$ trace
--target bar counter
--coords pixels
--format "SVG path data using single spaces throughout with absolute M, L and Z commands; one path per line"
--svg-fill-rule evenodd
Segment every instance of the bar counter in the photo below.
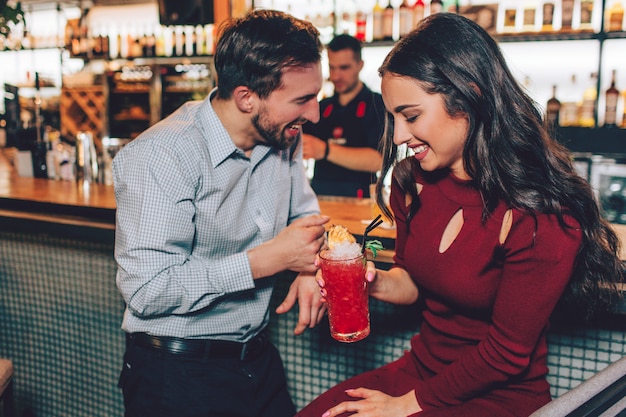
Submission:
M 123 415 L 123 402 L 117 382 L 122 364 L 125 337 L 120 326 L 125 305 L 115 285 L 116 264 L 113 258 L 115 214 L 113 186 L 17 177 L 7 160 L 0 151 L 0 356 L 13 359 L 17 416 L 30 410 L 35 417 L 110 417 Z M 270 338 L 278 348 L 284 361 L 290 392 L 298 409 L 338 382 L 396 359 L 409 347 L 410 338 L 419 331 L 419 305 L 397 306 L 370 300 L 371 334 L 361 342 L 350 344 L 336 342 L 329 335 L 327 321 L 297 337 L 292 334 L 298 319 L 298 307 L 280 316 L 272 313 L 269 328 Z M 623 316 L 618 318 L 623 328 L 611 328 L 605 323 L 566 330 L 553 329 L 549 335 L 549 380 L 554 398 L 559 396 L 626 354 L 626 335 Z M 342 224 L 360 236 L 371 217 L 369 200 L 322 197 L 320 203 L 322 212 L 331 217 L 330 223 Z M 395 230 L 379 227 L 370 235 L 383 241 L 387 249 L 375 259 L 387 265 L 392 259 Z M 270 311 L 281 302 L 295 274 L 287 272 L 278 279 Z M 615 226 L 622 237 L 624 226 Z

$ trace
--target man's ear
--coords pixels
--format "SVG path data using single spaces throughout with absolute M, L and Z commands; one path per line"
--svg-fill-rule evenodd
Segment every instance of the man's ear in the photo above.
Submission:
M 248 87 L 244 86 L 239 86 L 234 89 L 233 93 L 233 97 L 235 102 L 237 106 L 240 111 L 245 113 L 249 113 L 253 110 L 255 97 L 256 97 Z

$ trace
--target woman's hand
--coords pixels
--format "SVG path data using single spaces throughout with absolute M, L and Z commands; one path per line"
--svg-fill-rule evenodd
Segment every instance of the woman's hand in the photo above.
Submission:
M 359 400 L 343 402 L 325 412 L 321 417 L 330 417 L 337 416 L 343 413 L 350 412 L 352 416 L 369 417 L 405 417 L 422 411 L 413 391 L 399 397 L 392 397 L 380 391 L 363 388 L 351 389 L 345 391 L 347 395 Z
M 373 283 L 376 278 L 377 274 L 377 270 L 376 270 L 374 262 L 370 261 L 367 261 L 366 272 L 365 278 L 368 283 L 369 284 Z M 316 272 L 316 281 L 320 288 L 320 293 L 322 297 L 321 301 L 326 303 L 326 292 L 325 287 L 324 289 L 325 284 L 322 273 L 321 268 Z M 319 255 L 315 260 L 315 264 L 319 269 Z

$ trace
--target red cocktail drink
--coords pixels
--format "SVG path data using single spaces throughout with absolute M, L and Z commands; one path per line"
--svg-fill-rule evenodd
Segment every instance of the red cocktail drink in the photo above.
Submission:
M 368 336 L 370 331 L 367 282 L 365 278 L 366 266 L 366 260 L 364 254 L 350 259 L 334 259 L 327 249 L 320 253 L 320 265 L 325 286 L 331 336 L 335 339 L 342 342 L 353 342 L 361 340 Z

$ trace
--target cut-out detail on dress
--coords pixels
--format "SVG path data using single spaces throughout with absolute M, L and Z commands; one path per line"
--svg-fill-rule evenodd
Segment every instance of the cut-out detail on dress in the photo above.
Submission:
M 439 253 L 443 253 L 448 250 L 456 238 L 459 234 L 464 224 L 463 209 L 459 208 L 452 217 L 446 227 L 443 233 L 440 243 L 439 249 Z
M 512 226 L 513 217 L 512 216 L 512 210 L 510 209 L 505 212 L 499 237 L 499 241 L 502 246 L 505 243 L 509 233 Z
M 412 200 L 411 196 L 407 193 L 405 196 L 405 207 L 409 207 L 412 201 Z M 418 196 L 420 194 L 423 188 L 423 185 L 419 183 L 416 183 L 415 185 Z

